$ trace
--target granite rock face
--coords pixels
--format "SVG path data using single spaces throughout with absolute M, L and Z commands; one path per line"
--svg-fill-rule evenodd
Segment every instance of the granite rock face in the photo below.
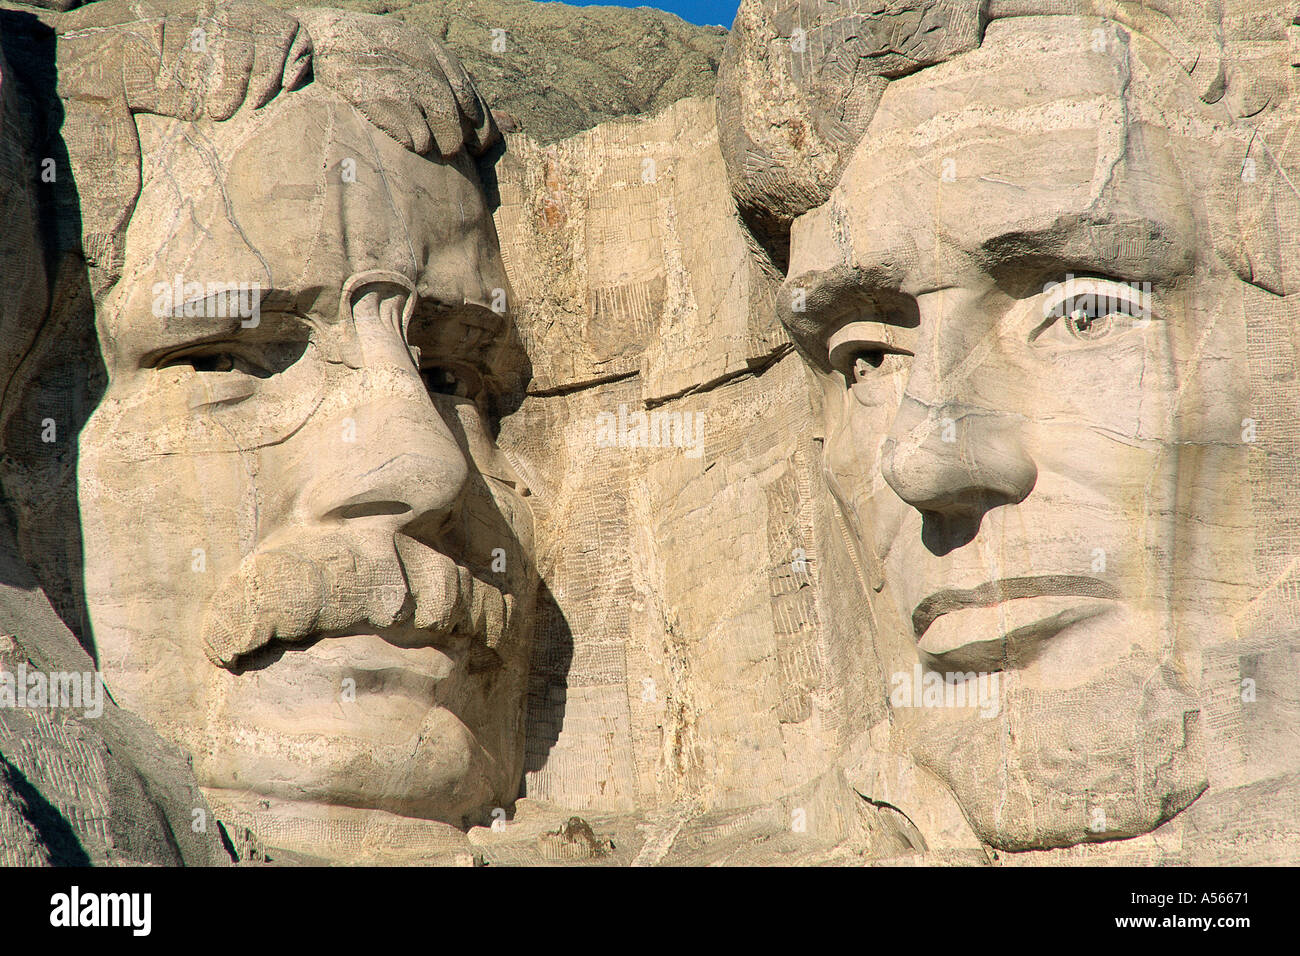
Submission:
M 1294 807 L 1298 754 L 1264 715 L 1295 709 L 1293 613 L 1285 609 L 1296 555 L 1288 524 L 1296 393 L 1296 160 L 1290 146 L 1297 120 L 1294 18 L 1251 4 L 881 4 L 859 14 L 844 5 L 754 2 L 743 7 L 719 93 L 719 123 L 737 200 L 787 271 L 777 306 L 821 392 L 824 466 L 873 612 L 873 646 L 892 706 L 849 777 L 862 795 L 898 806 L 928 835 L 898 767 L 941 781 L 979 842 L 997 851 L 1067 851 L 1085 859 L 1294 860 L 1294 828 L 1284 824 L 1277 845 L 1240 838 L 1264 791 Z M 793 142 L 770 121 L 778 76 L 797 106 L 785 116 L 810 135 Z M 1224 829 L 1213 837 L 1197 820 L 1211 813 Z
M 142 719 L 123 710 L 105 692 L 95 662 L 56 613 L 18 547 L 11 522 L 16 502 L 7 497 L 6 513 L 0 524 L 0 759 L 0 865 L 218 865 L 230 859 L 222 845 L 220 824 L 199 790 L 184 753 L 162 740 Z M 7 225 L 0 246 L 0 267 L 6 292 L 0 324 L 5 330 L 5 379 L 13 385 L 22 374 L 23 346 L 45 322 L 49 302 L 48 269 L 62 265 L 57 258 L 48 258 L 40 233 L 40 164 L 30 106 L 33 92 L 0 54 L 0 180 L 0 214 Z M 47 512 L 34 520 L 57 533 L 57 524 Z M 63 472 L 67 459 L 57 455 L 51 473 Z M 6 459 L 13 465 L 16 445 L 5 441 Z M 45 706 L 56 697 L 65 705 L 59 708 Z
M 692 25 L 673 15 L 648 7 L 580 7 L 529 0 L 392 0 L 342 0 L 335 6 L 360 13 L 387 14 L 445 44 L 468 70 L 502 126 L 524 132 L 540 143 L 551 143 L 620 116 L 654 114 L 686 96 L 711 96 L 726 35 L 725 29 Z M 299 5 L 288 0 L 277 0 L 276 5 L 289 9 Z
M 0 708 L 0 822 L 20 862 L 442 863 L 450 865 L 1276 863 L 1300 859 L 1295 508 L 1300 251 L 1295 144 L 1300 18 L 1268 4 L 745 0 L 727 44 L 715 100 L 711 72 L 724 38 L 658 14 L 507 1 L 336 9 L 105 0 L 70 12 L 4 13 L 6 210 L 3 364 L 4 497 L 8 521 L 0 664 L 60 674 L 97 669 L 112 695 L 99 718 L 71 708 Z

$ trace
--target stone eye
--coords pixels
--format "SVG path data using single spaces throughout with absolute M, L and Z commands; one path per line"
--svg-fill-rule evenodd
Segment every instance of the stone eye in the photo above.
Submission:
M 156 368 L 188 368 L 198 373 L 235 373 L 265 379 L 287 370 L 301 359 L 306 352 L 309 342 L 307 335 L 293 335 L 283 339 L 240 344 L 214 343 L 204 346 L 194 346 L 191 351 L 175 353 L 156 362 Z
M 210 355 L 195 356 L 189 361 L 196 371 L 213 372 L 220 372 L 233 371 L 236 366 L 235 357 L 230 353 L 218 353 Z
M 174 357 L 162 363 L 160 367 L 164 368 L 188 366 L 197 372 L 209 373 L 234 371 L 244 364 L 238 356 L 231 352 L 215 351 L 188 354 Z
M 1061 345 L 1072 343 L 1088 344 L 1119 337 L 1131 331 L 1147 328 L 1153 320 L 1150 282 L 1137 283 L 1082 277 L 1068 276 L 1064 283 L 1054 282 L 1045 287 L 1043 301 L 1043 320 L 1028 337 L 1031 342 L 1043 337 L 1043 343 Z
M 853 375 L 854 381 L 863 381 L 868 377 L 873 369 L 879 369 L 884 361 L 885 355 L 884 350 L 868 350 L 859 353 L 854 357 Z
M 873 349 L 860 352 L 856 358 L 858 362 L 863 362 L 869 365 L 873 368 L 879 368 L 883 362 L 886 352 L 882 349 Z
M 421 376 L 428 390 L 432 394 L 460 397 L 472 397 L 474 389 L 469 376 L 452 369 L 442 366 L 430 366 L 421 369 Z
M 1115 325 L 1115 313 L 1111 312 L 1100 316 L 1094 316 L 1085 309 L 1076 309 L 1067 316 L 1067 329 L 1073 338 L 1083 341 L 1095 341 L 1105 338 L 1113 329 Z
M 843 376 L 847 387 L 863 384 L 905 370 L 908 366 L 913 353 L 904 343 L 910 344 L 910 330 L 906 327 L 889 325 L 871 320 L 861 320 L 845 325 L 829 336 L 827 343 L 827 357 L 831 369 Z
M 851 363 L 843 370 L 850 386 L 867 382 L 880 376 L 890 374 L 906 368 L 912 353 L 899 349 L 871 344 L 859 349 L 852 354 Z

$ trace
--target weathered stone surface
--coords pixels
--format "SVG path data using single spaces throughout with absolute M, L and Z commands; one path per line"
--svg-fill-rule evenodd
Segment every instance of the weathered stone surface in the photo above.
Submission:
M 222 845 L 219 821 L 200 791 L 185 754 L 166 743 L 140 718 L 123 710 L 99 688 L 93 697 L 89 691 L 97 666 L 55 614 L 22 562 L 7 527 L 3 532 L 0 601 L 0 666 L 11 675 L 77 675 L 86 691 L 73 709 L 17 708 L 7 704 L 0 717 L 0 865 L 221 865 L 231 860 Z
M 727 31 L 690 24 L 673 15 L 648 7 L 580 7 L 529 0 L 341 0 L 336 6 L 362 13 L 386 14 L 410 25 L 450 48 L 471 74 L 499 121 L 546 145 L 620 116 L 654 114 L 686 96 L 711 96 Z M 290 8 L 300 5 L 290 0 L 276 0 L 276 5 Z
M 801 122 L 830 124 L 847 97 L 871 93 L 843 144 L 823 141 L 774 159 L 781 176 L 764 173 L 762 137 L 725 142 L 737 193 L 774 228 L 791 218 L 788 275 L 777 306 L 821 388 L 825 463 L 875 617 L 874 652 L 890 683 L 890 721 L 877 727 L 847 776 L 863 795 L 899 807 L 928 839 L 962 830 L 957 816 L 936 817 L 936 777 L 982 844 L 1011 852 L 1105 844 L 1069 854 L 1086 861 L 1275 862 L 1296 859 L 1292 826 L 1263 820 L 1261 802 L 1295 803 L 1294 717 L 1297 710 L 1290 506 L 1295 429 L 1296 223 L 1294 136 L 1297 108 L 1285 17 L 1230 3 L 1221 22 L 1202 6 L 1109 4 L 1103 19 L 1090 4 L 990 4 L 974 35 L 958 4 L 900 6 L 908 27 L 871 55 L 869 70 L 812 72 L 741 54 L 725 96 L 755 130 L 770 132 L 757 70 L 786 70 L 805 90 Z M 753 30 L 783 33 L 780 5 L 748 3 L 740 16 Z M 834 41 L 816 51 L 830 62 L 853 48 Z M 827 4 L 809 11 L 841 24 L 845 9 Z M 1251 839 L 1249 817 L 1277 839 Z M 883 31 L 893 13 L 867 19 Z M 891 66 L 889 49 L 910 54 Z
M 95 662 L 58 617 L 19 552 L 7 515 L 0 523 L 0 668 L 9 679 L 0 694 L 0 865 L 168 864 L 215 865 L 229 860 L 220 843 L 218 822 L 200 792 L 184 755 L 161 740 L 142 720 L 120 709 L 98 682 Z M 33 115 L 23 108 L 32 90 L 22 87 L 4 56 L 0 57 L 0 217 L 6 224 L 0 244 L 0 268 L 6 292 L 0 314 L 6 344 L 4 363 L 6 381 L 12 383 L 23 355 L 19 348 L 43 323 L 49 299 L 38 203 L 41 152 L 34 151 Z M 30 686 L 46 698 L 59 692 L 46 683 L 54 674 L 76 680 L 72 710 L 18 707 L 17 693 L 26 698 L 28 673 L 40 675 L 42 683 Z M 7 28 L 0 27 L 0 47 L 7 46 Z M 16 450 L 6 441 L 7 459 Z
M 23 229 L 0 261 L 13 288 L 5 323 L 4 491 L 15 529 L 13 593 L 0 602 L 14 662 L 59 639 L 70 663 L 89 647 L 136 737 L 125 771 L 107 726 L 63 712 L 10 721 L 0 819 L 25 861 L 198 861 L 204 852 L 164 838 L 205 797 L 243 862 L 605 866 L 738 864 L 1157 865 L 1295 862 L 1300 851 L 1295 508 L 1299 249 L 1295 19 L 1262 2 L 744 2 L 715 101 L 694 82 L 693 34 L 654 34 L 643 48 L 612 27 L 659 16 L 496 3 L 409 6 L 390 16 L 245 4 L 109 3 L 3 22 L 40 40 L 22 47 L 21 134 L 73 176 L 48 183 L 21 157 L 2 200 Z M 154 313 L 174 276 L 260 283 L 259 317 Z M 590 72 L 558 108 L 546 80 L 552 23 L 571 25 Z M 507 50 L 489 48 L 499 15 Z
M 816 743 L 786 725 L 826 722 L 827 733 L 864 701 L 843 700 L 821 665 L 841 659 L 817 621 L 820 601 L 807 575 L 790 570 L 800 547 L 812 556 L 820 517 L 805 489 L 820 482 L 802 371 L 773 312 L 774 281 L 753 259 L 726 192 L 709 102 L 687 99 L 650 122 L 611 124 L 545 149 L 514 137 L 499 168 L 502 203 L 496 218 L 520 307 L 520 333 L 531 354 L 551 357 L 537 364 L 527 399 L 503 425 L 501 441 L 529 477 L 540 529 L 537 560 L 562 616 L 543 624 L 532 675 L 529 794 L 553 803 L 598 799 L 598 807 L 633 809 L 711 794 L 729 806 L 771 796 L 793 781 L 814 776 Z M 728 598 L 716 601 L 716 554 L 707 540 L 737 542 L 727 561 Z

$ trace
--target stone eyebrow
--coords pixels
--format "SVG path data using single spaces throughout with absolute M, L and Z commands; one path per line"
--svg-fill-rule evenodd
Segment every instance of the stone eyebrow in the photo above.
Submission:
M 842 264 L 826 270 L 811 270 L 788 279 L 779 290 L 776 308 L 781 323 L 806 345 L 823 338 L 842 323 L 854 317 L 901 327 L 914 327 L 917 323 L 915 306 L 908 295 L 900 291 L 896 270 L 887 267 L 863 268 Z
M 163 316 L 158 338 L 164 342 L 142 354 L 139 360 L 140 367 L 151 367 L 172 356 L 182 354 L 190 349 L 232 341 L 242 341 L 252 344 L 294 331 L 306 335 L 317 326 L 310 318 L 288 307 L 285 297 L 263 297 L 259 303 L 256 326 L 243 325 L 249 318 L 236 313 L 223 316 L 204 315 L 198 316 Z
M 975 259 L 988 274 L 993 275 L 1039 262 L 1043 269 L 1062 268 L 1111 275 L 1117 278 L 1158 281 L 1188 274 L 1194 269 L 1195 253 L 1193 245 L 1173 223 L 1143 217 L 1121 222 L 1091 220 L 1079 215 L 1041 228 L 1001 233 L 983 240 L 975 252 Z
M 782 286 L 780 307 L 782 314 L 807 315 L 816 320 L 831 321 L 849 309 L 882 305 L 881 299 L 893 299 L 902 295 L 895 270 L 885 267 L 867 269 L 841 264 L 826 270 L 810 270 L 789 279 Z M 897 324 L 889 318 L 882 317 L 880 321 Z M 888 315 L 890 310 L 882 309 L 882 315 Z
M 914 328 L 920 323 L 915 299 L 899 290 L 899 269 L 882 266 L 865 269 L 842 263 L 825 270 L 809 270 L 787 280 L 779 290 L 775 307 L 778 317 L 806 358 L 824 371 L 830 371 L 827 343 L 832 334 L 851 321 L 868 321 L 905 328 Z

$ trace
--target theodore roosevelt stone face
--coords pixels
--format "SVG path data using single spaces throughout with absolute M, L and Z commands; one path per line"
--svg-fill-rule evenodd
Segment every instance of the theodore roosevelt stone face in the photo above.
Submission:
M 315 85 L 218 124 L 140 117 L 144 185 L 130 224 L 122 277 L 99 310 L 99 335 L 111 385 L 81 437 L 80 478 L 87 598 L 102 669 L 115 698 L 184 746 L 215 805 L 247 798 L 290 817 L 347 808 L 463 824 L 514 798 L 521 772 L 523 687 L 535 577 L 527 561 L 532 522 L 513 473 L 494 445 L 487 415 L 506 318 L 507 285 L 493 226 L 472 160 L 423 158 L 388 138 L 343 99 Z
M 1143 834 L 1186 807 L 1206 786 L 1199 647 L 1217 625 L 1212 608 L 1234 606 L 1249 561 L 1241 544 L 1241 421 L 1249 412 L 1244 357 L 1251 290 L 1214 255 L 1212 236 L 1221 198 L 1201 180 L 1214 171 L 1213 126 L 1179 67 L 1155 45 L 1103 21 L 1039 17 L 993 23 L 979 50 L 891 83 L 828 203 L 794 223 L 785 320 L 809 357 L 823 389 L 826 469 L 871 591 L 883 674 L 891 690 L 918 671 L 973 688 L 977 675 L 998 675 L 998 706 L 925 706 L 921 693 L 892 700 L 893 742 L 946 784 L 982 841 L 1011 850 Z

